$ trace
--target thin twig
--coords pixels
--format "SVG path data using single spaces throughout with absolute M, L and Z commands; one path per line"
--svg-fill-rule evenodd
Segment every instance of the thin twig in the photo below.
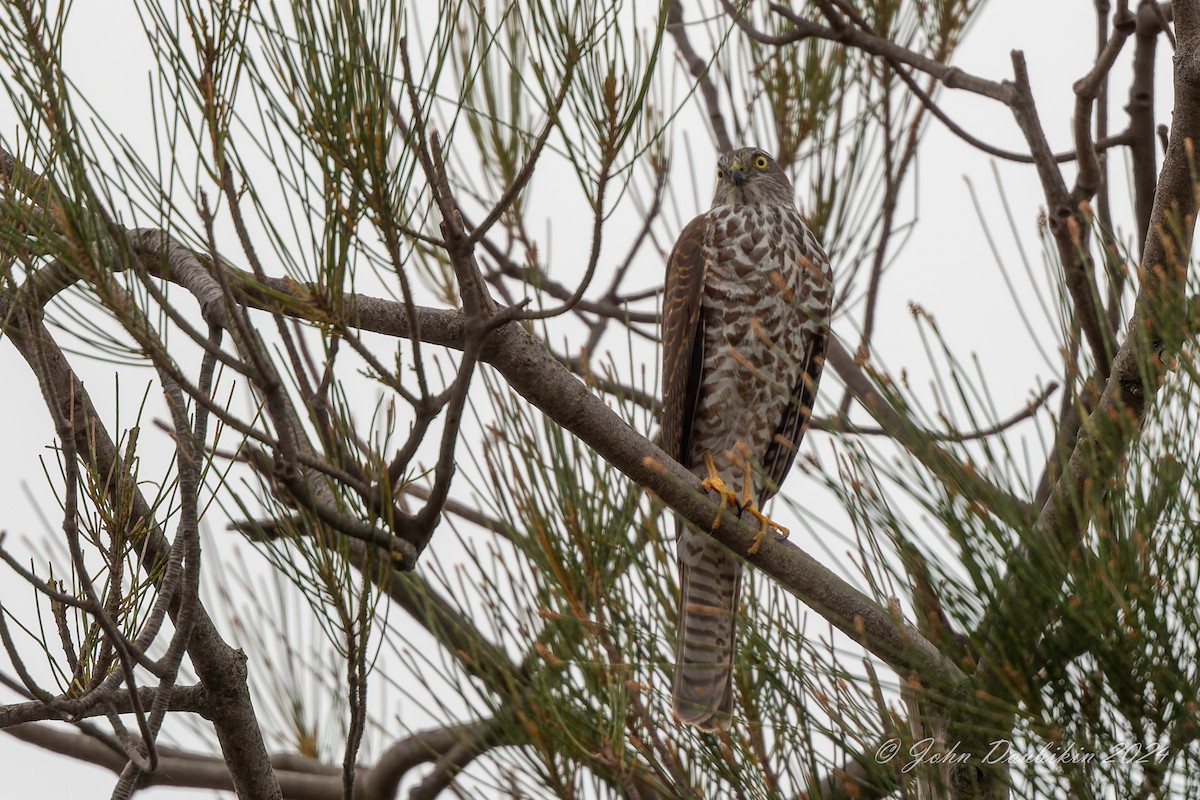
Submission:
M 934 442 L 960 443 L 982 439 L 1001 433 L 1032 417 L 1058 387 L 1057 383 L 1052 382 L 1022 409 L 1009 417 L 990 426 L 966 432 L 921 430 L 917 435 Z M 814 429 L 860 436 L 894 436 L 894 429 L 875 426 L 858 426 L 846 422 L 843 417 L 813 417 L 811 425 Z
M 716 140 L 717 147 L 720 152 L 728 152 L 735 148 L 728 131 L 716 87 L 708 73 L 709 63 L 697 54 L 688 37 L 683 17 L 683 0 L 671 0 L 667 9 L 667 29 L 671 34 L 680 53 L 704 99 L 709 118 L 710 126 Z

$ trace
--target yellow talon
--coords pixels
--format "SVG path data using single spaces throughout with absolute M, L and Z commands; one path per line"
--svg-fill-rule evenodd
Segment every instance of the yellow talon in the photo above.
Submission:
M 715 530 L 719 527 L 721 515 L 727 507 L 735 508 L 740 514 L 748 514 L 759 522 L 760 528 L 759 533 L 747 552 L 752 555 L 758 552 L 764 535 L 770 530 L 774 530 L 785 539 L 789 534 L 789 530 L 766 516 L 755 507 L 752 493 L 751 468 L 748 461 L 742 459 L 743 471 L 743 481 L 741 498 L 728 486 L 718 473 L 711 454 L 705 452 L 704 459 L 709 476 L 701 482 L 702 490 L 714 490 L 720 495 L 720 506 L 710 529 Z
M 741 509 L 743 513 L 747 513 L 759 521 L 760 529 L 747 553 L 752 555 L 758 552 L 764 536 L 768 530 L 776 530 L 780 536 L 785 538 L 789 536 L 789 529 L 775 522 L 756 509 L 753 505 L 753 501 L 749 501 Z
M 720 496 L 720 503 L 718 511 L 711 526 L 711 530 L 716 530 L 719 525 L 721 516 L 726 507 L 740 508 L 736 494 L 728 486 L 719 475 L 716 469 L 715 464 L 710 454 L 706 452 L 704 456 L 705 463 L 708 470 L 708 477 L 701 482 L 701 490 L 715 490 Z
M 747 553 L 752 555 L 758 552 L 762 542 L 763 537 L 768 530 L 775 530 L 785 539 L 789 534 L 789 530 L 767 517 L 755 508 L 752 493 L 751 469 L 749 461 L 743 461 L 744 476 L 743 481 L 743 492 L 742 501 L 739 505 L 740 513 L 747 513 L 759 521 L 760 529 Z

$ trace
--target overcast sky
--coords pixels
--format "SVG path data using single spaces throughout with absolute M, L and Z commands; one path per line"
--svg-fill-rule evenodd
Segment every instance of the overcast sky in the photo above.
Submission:
M 991 219 L 1003 220 L 990 162 L 935 122 L 931 123 L 918 166 L 919 225 L 894 270 L 888 273 L 880 313 L 877 353 L 893 370 L 905 365 L 919 375 L 925 363 L 907 307 L 908 300 L 919 300 L 939 321 L 948 338 L 966 337 L 984 365 L 1001 414 L 1011 413 L 1029 399 L 1039 358 L 1022 331 L 1006 333 L 1014 318 L 1006 289 L 985 246 L 965 178 L 974 184 Z M 954 61 L 964 69 L 996 80 L 1011 76 L 1010 50 L 1025 49 L 1042 120 L 1056 151 L 1070 147 L 1071 84 L 1091 66 L 1095 20 L 1091 0 L 1010 0 L 990 4 L 975 24 Z M 132 137 L 145 137 L 149 116 L 147 78 L 152 60 L 131 4 L 104 2 L 75 2 L 66 49 L 68 74 L 111 126 Z M 7 344 L 0 341 L 0 368 L 5 376 L 6 417 L 22 421 L 20 426 L 4 425 L 4 458 L 0 460 L 3 516 L 0 525 L 12 537 L 38 537 L 47 530 L 20 485 L 46 504 L 46 480 L 34 471 L 36 457 L 54 437 L 30 371 Z M 0 764 L 5 764 L 6 797 L 106 797 L 115 777 L 103 770 L 66 759 L 0 736 Z M 942 95 L 943 107 L 969 130 L 995 145 L 1022 151 L 1023 141 L 1009 113 L 994 103 L 951 90 Z M 1025 250 L 1040 271 L 1041 253 L 1034 224 L 1042 196 L 1031 167 L 1000 165 Z M 20 615 L 31 590 L 19 579 L 0 569 L 0 594 Z M 1114 72 L 1118 79 L 1111 102 L 1112 128 L 1123 126 L 1128 51 Z M 1160 49 L 1159 118 L 1170 103 L 1169 84 L 1160 79 L 1169 65 L 1165 44 Z M 112 368 L 94 364 L 85 371 L 93 385 L 112 387 Z M 202 792 L 158 789 L 138 795 L 150 798 L 198 797 Z M 14 127 L 11 108 L 0 102 L 0 131 L 8 142 Z M 994 226 L 1004 252 L 1012 254 L 1015 248 L 1004 224 Z M 1122 184 L 1123 160 L 1114 159 L 1114 183 Z M 52 526 L 58 526 L 52 509 L 46 510 Z

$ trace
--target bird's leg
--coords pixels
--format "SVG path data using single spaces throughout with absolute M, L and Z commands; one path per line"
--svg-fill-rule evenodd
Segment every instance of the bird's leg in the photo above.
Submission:
M 701 482 L 701 490 L 707 490 L 711 489 L 717 491 L 720 496 L 720 505 L 710 530 L 716 530 L 719 525 L 722 512 L 726 507 L 730 507 L 741 510 L 736 493 L 732 491 L 719 475 L 712 457 L 710 453 L 705 452 L 704 457 L 709 476 Z
M 764 536 L 768 530 L 776 530 L 781 536 L 786 538 L 789 534 L 789 529 L 773 521 L 755 508 L 752 493 L 751 466 L 749 460 L 743 460 L 744 471 L 742 500 L 738 505 L 739 513 L 746 513 L 758 520 L 761 528 L 747 552 L 751 554 L 757 553 L 761 545 Z

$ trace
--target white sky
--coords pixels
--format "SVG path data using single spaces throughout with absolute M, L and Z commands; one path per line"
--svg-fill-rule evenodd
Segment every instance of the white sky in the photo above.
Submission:
M 1022 329 L 1014 329 L 1012 303 L 983 239 L 964 178 L 973 182 L 1005 252 L 1013 252 L 988 161 L 933 121 L 918 161 L 919 225 L 896 267 L 885 276 L 876 341 L 877 353 L 893 370 L 905 365 L 919 377 L 925 362 L 906 303 L 916 299 L 936 317 L 950 340 L 968 342 L 987 372 L 1000 414 L 1011 414 L 1030 398 L 1036 375 L 1051 377 Z M 1094 19 L 1092 0 L 1009 0 L 991 3 L 982 13 L 956 57 L 956 64 L 971 72 L 999 80 L 1011 75 L 1010 50 L 1025 50 L 1043 123 L 1056 151 L 1070 147 L 1071 84 L 1088 70 L 1093 53 Z M 75 2 L 68 49 L 68 73 L 108 122 L 132 137 L 144 135 L 149 115 L 147 80 L 151 59 L 131 4 Z M 3 513 L 0 526 L 9 533 L 8 545 L 21 550 L 20 537 L 40 537 L 45 529 L 20 486 L 26 485 L 42 504 L 49 500 L 35 460 L 53 436 L 32 375 L 10 346 L 0 342 L 0 368 L 5 376 L 4 458 L 0 460 Z M 107 797 L 115 779 L 108 771 L 65 759 L 0 735 L 0 755 L 7 797 Z M 944 108 L 970 131 L 994 145 L 1020 151 L 1025 147 L 1010 114 L 995 103 L 951 90 L 940 97 Z M 1015 213 L 1022 244 L 1040 274 L 1042 259 L 1034 224 L 1042 196 L 1031 167 L 1002 164 L 1000 169 Z M 20 615 L 31 593 L 20 579 L 0 569 L 0 596 Z M 1117 68 L 1109 120 L 1114 131 L 1123 127 L 1128 51 Z M 83 371 L 98 401 L 111 394 L 112 369 L 96 364 Z M 153 798 L 196 797 L 205 793 L 157 788 L 138 795 Z M 0 133 L 9 138 L 14 126 L 10 108 L 0 104 Z M 1170 105 L 1169 84 L 1161 80 L 1157 104 L 1160 113 Z M 1122 185 L 1123 160 L 1116 158 L 1112 166 L 1113 184 Z M 1169 48 L 1160 43 L 1160 74 L 1169 68 Z M 130 404 L 135 384 L 123 388 Z M 132 121 L 128 131 L 119 128 L 122 118 Z M 52 507 L 44 512 L 57 525 Z

